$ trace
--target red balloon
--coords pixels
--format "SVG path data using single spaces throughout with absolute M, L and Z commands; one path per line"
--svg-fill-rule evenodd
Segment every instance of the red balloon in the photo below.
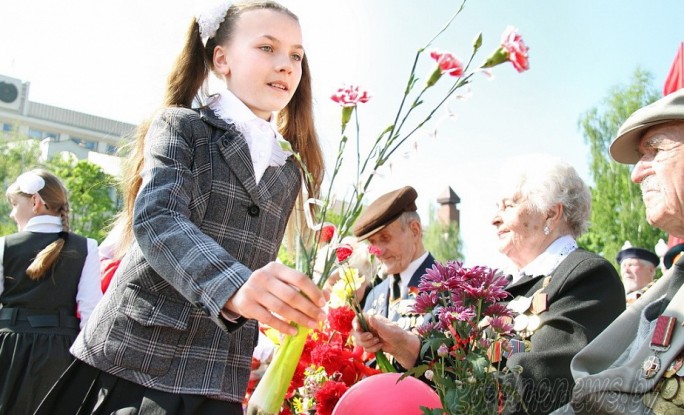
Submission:
M 354 385 L 344 393 L 333 410 L 333 415 L 366 415 L 381 414 L 404 415 L 421 415 L 420 406 L 431 408 L 442 408 L 441 403 L 438 395 L 431 387 L 419 380 L 410 376 L 398 381 L 401 374 L 397 373 L 384 373 L 368 377 Z

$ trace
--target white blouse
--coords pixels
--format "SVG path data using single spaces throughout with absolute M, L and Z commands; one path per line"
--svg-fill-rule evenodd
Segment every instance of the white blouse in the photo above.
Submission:
M 518 274 L 514 274 L 513 284 L 524 275 L 536 276 L 543 275 L 547 276 L 551 274 L 564 259 L 572 252 L 578 248 L 577 244 L 573 237 L 568 234 L 557 239 L 541 254 L 531 262 L 520 270 Z
M 209 106 L 218 117 L 233 125 L 242 133 L 249 148 L 254 170 L 256 183 L 258 184 L 268 166 L 283 166 L 291 153 L 282 150 L 278 142 L 282 137 L 277 129 L 275 113 L 271 115 L 270 122 L 257 117 L 247 106 L 228 89 L 222 89 L 214 100 L 210 102 Z
M 93 239 L 87 238 L 87 255 L 79 281 L 76 299 L 77 305 L 77 309 L 80 314 L 80 328 L 82 329 L 102 296 L 100 281 L 100 267 L 97 242 Z M 59 217 L 47 215 L 42 215 L 30 218 L 24 229 L 26 231 L 40 233 L 58 233 L 62 231 L 61 219 Z M 3 266 L 5 244 L 4 237 L 0 237 L 0 295 L 4 288 L 4 264 Z

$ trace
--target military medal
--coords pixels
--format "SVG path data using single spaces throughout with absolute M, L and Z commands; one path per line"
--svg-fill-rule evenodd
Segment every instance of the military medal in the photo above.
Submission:
M 673 399 L 677 394 L 679 388 L 679 384 L 678 379 L 674 378 L 669 378 L 664 382 L 662 387 L 661 394 L 662 398 L 669 401 Z
M 673 376 L 681 369 L 684 364 L 684 360 L 681 355 L 674 360 L 672 362 L 668 367 L 665 373 L 664 372 L 664 377 L 669 378 Z
M 539 316 L 535 314 L 535 315 L 530 316 L 529 319 L 526 330 L 531 333 L 533 332 L 540 326 L 541 320 Z
M 504 357 L 508 358 L 515 353 L 524 352 L 526 351 L 526 347 L 524 342 L 519 340 L 514 339 L 510 339 L 509 342 L 510 350 L 508 350 L 504 351 Z
M 660 369 L 660 359 L 655 355 L 650 355 L 642 364 L 642 375 L 646 378 L 652 378 Z
M 660 358 L 656 355 L 659 353 L 669 349 L 673 331 L 676 325 L 676 318 L 664 315 L 658 317 L 655 328 L 653 332 L 649 347 L 650 349 L 654 351 L 654 354 L 645 359 L 642 365 L 642 374 L 645 378 L 649 379 L 655 376 L 660 371 L 661 367 Z
M 676 405 L 681 406 L 679 407 L 684 407 L 684 381 L 680 378 L 673 378 L 677 380 L 679 385 L 678 390 L 676 395 L 673 399 L 672 402 Z
M 529 318 L 527 315 L 521 314 L 514 318 L 513 325 L 514 332 L 515 331 L 520 333 L 528 327 L 529 320 Z
M 531 312 L 535 314 L 539 314 L 544 312 L 548 310 L 548 295 L 545 293 L 539 292 L 534 295 L 532 299 Z
M 523 313 L 529 309 L 533 299 L 526 297 L 522 296 L 518 296 L 512 300 L 508 303 L 507 308 L 511 309 L 514 312 L 519 314 Z

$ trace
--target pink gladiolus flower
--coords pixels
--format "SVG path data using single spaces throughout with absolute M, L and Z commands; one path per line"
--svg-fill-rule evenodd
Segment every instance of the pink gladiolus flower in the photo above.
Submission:
M 519 73 L 529 69 L 528 53 L 529 49 L 524 42 L 520 34 L 518 33 L 516 28 L 512 26 L 508 26 L 502 35 L 501 46 L 508 54 L 508 59 Z
M 360 90 L 359 86 L 348 85 L 350 86 L 344 86 L 338 89 L 336 93 L 331 96 L 332 100 L 337 103 L 344 107 L 354 107 L 361 103 L 365 103 L 371 98 L 366 90 Z
M 339 263 L 341 263 L 348 259 L 352 254 L 353 252 L 353 248 L 348 244 L 343 244 L 339 246 L 338 246 L 336 250 L 336 256 Z
M 443 74 L 444 73 L 448 73 L 452 76 L 456 76 L 457 77 L 462 75 L 464 68 L 462 62 L 457 59 L 454 55 L 448 52 L 441 53 L 437 51 L 432 51 L 430 54 L 431 57 L 436 60 Z

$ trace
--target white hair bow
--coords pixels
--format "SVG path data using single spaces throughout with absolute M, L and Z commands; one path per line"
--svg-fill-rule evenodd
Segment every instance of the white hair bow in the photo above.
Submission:
M 229 8 L 233 3 L 229 1 L 223 0 L 221 1 L 212 1 L 211 4 L 207 5 L 200 11 L 196 13 L 195 18 L 198 24 L 201 38 L 204 45 L 205 45 L 209 39 L 214 37 L 221 24 L 225 19 L 226 14 Z

